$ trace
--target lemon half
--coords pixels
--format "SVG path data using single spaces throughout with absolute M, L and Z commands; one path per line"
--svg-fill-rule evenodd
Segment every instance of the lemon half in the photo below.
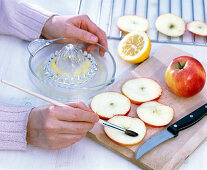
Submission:
M 118 48 L 118 55 L 124 60 L 131 63 L 139 63 L 143 61 L 149 57 L 149 55 L 151 48 L 151 42 L 148 36 L 145 32 L 133 31 L 125 36 L 120 42 Z

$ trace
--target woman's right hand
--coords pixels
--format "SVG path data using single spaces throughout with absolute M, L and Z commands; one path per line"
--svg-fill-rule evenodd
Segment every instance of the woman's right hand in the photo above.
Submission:
M 108 48 L 107 45 L 107 40 L 105 32 L 98 27 L 95 23 L 93 23 L 87 15 L 66 16 L 55 16 L 57 15 L 50 17 L 45 24 L 42 30 L 42 36 L 46 38 L 47 39 L 52 39 L 59 38 L 63 37 L 68 39 L 61 40 L 60 42 L 66 43 L 70 43 L 85 42 L 91 44 L 86 48 L 87 52 L 91 52 L 97 48 L 99 48 L 94 44 L 99 43 L 106 48 Z M 104 56 L 105 50 L 106 49 L 101 48 L 99 52 L 101 56 Z
M 99 118 L 96 114 L 89 109 L 86 105 L 81 102 L 75 103 L 67 103 L 68 106 L 72 106 L 70 108 L 66 107 L 62 107 L 50 105 L 42 106 L 34 108 L 31 112 L 28 119 L 27 130 L 27 142 L 30 144 L 46 149 L 58 149 L 65 148 L 77 142 L 83 138 L 89 130 L 91 130 L 96 122 L 98 122 Z

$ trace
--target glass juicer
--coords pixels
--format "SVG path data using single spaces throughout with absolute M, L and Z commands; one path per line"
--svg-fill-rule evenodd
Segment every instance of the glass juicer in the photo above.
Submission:
M 99 56 L 99 50 L 88 53 L 84 50 L 88 44 L 84 43 L 68 44 L 63 44 L 57 43 L 57 41 L 65 38 L 61 38 L 52 40 L 38 39 L 31 42 L 28 46 L 28 50 L 30 54 L 29 63 L 30 77 L 33 83 L 41 92 L 47 96 L 60 101 L 75 101 L 84 100 L 88 101 L 88 99 L 97 93 L 98 90 L 101 90 L 113 83 L 115 78 L 116 66 L 115 61 L 111 53 L 101 45 L 97 43 L 98 48 L 104 48 L 106 52 L 104 57 Z

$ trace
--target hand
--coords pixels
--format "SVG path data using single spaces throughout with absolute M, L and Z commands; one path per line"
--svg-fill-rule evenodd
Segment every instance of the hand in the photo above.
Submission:
M 54 16 L 49 19 L 45 24 L 42 31 L 42 36 L 43 36 L 48 39 L 52 39 L 64 37 L 69 39 L 62 40 L 63 43 L 74 43 L 82 41 L 88 43 L 93 44 L 93 45 L 89 45 L 86 49 L 89 53 L 97 48 L 97 45 L 94 45 L 94 44 L 98 42 L 106 48 L 107 48 L 107 41 L 105 32 L 102 30 L 95 24 L 91 21 L 87 15 L 78 15 L 76 16 Z M 104 56 L 105 51 L 102 47 L 99 52 L 101 56 Z
M 28 119 L 27 130 L 27 142 L 36 146 L 46 149 L 59 149 L 67 147 L 82 139 L 90 129 L 92 129 L 94 125 L 99 119 L 99 117 L 81 102 L 75 103 L 68 103 L 67 105 L 71 106 L 71 108 L 54 106 L 52 105 L 41 106 L 33 109 L 30 114 Z

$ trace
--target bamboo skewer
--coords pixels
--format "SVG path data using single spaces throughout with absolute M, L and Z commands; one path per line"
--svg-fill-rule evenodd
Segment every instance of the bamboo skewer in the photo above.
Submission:
M 2 82 L 17 89 L 18 89 L 27 93 L 41 99 L 54 105 L 58 106 L 71 107 L 69 106 L 59 102 L 47 97 L 34 92 L 29 90 L 16 85 L 5 80 L 1 80 L 1 82 Z

